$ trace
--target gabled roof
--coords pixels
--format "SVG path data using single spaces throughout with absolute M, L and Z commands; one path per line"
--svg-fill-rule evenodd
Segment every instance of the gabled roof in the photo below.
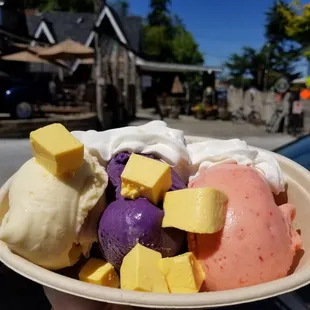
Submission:
M 35 38 L 47 40 L 50 44 L 54 44 L 58 42 L 63 41 L 70 38 L 87 46 L 91 46 L 95 37 L 96 29 L 99 29 L 105 19 L 108 19 L 115 33 L 116 37 L 119 41 L 130 49 L 138 53 L 139 53 L 141 48 L 142 28 L 142 19 L 137 16 L 120 16 L 114 9 L 107 5 L 105 5 L 98 16 L 94 14 L 88 13 L 60 12 L 62 11 L 49 12 L 33 15 L 26 15 L 26 18 L 29 31 Z M 72 73 L 76 70 L 80 61 L 76 61 L 72 68 Z
M 54 44 L 58 42 L 63 41 L 69 38 L 89 46 L 91 45 L 95 34 L 94 28 L 100 26 L 104 18 L 108 17 L 116 33 L 117 37 L 122 43 L 126 43 L 135 51 L 139 52 L 141 45 L 142 19 L 137 16 L 130 16 L 120 17 L 110 6 L 105 6 L 102 10 L 98 17 L 94 14 L 90 13 L 80 13 L 56 11 L 30 15 L 26 15 L 27 26 L 30 34 L 37 38 L 45 38 L 49 43 Z
M 50 43 L 52 44 L 63 41 L 69 38 L 79 42 L 84 43 L 93 27 L 96 19 L 96 15 L 89 13 L 82 13 L 66 12 L 56 11 L 54 12 L 48 12 L 40 14 L 34 15 L 27 15 L 26 19 L 29 31 L 29 33 L 33 35 L 37 38 L 40 38 L 40 36 L 45 36 Z

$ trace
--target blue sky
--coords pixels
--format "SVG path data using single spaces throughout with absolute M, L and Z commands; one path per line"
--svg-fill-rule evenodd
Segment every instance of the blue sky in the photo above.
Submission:
M 273 0 L 172 0 L 171 11 L 181 17 L 188 28 L 193 34 L 205 56 L 205 62 L 207 65 L 218 66 L 222 65 L 229 55 L 235 52 L 239 52 L 243 46 L 247 45 L 255 48 L 261 47 L 264 42 L 264 31 L 265 13 L 268 8 L 273 4 Z M 130 13 L 145 17 L 149 10 L 149 0 L 129 0 L 130 6 Z M 297 66 L 304 70 L 304 61 Z M 305 3 L 310 1 L 304 0 L 300 3 Z

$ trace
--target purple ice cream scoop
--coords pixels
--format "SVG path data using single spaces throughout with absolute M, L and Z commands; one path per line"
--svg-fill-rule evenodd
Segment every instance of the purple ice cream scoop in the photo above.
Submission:
M 163 211 L 153 205 L 147 200 L 143 198 L 135 200 L 130 200 L 120 199 L 111 203 L 107 208 L 100 219 L 98 231 L 98 237 L 101 250 L 105 259 L 118 269 L 120 268 L 124 256 L 138 243 L 155 250 L 161 253 L 163 257 L 169 257 L 177 255 L 182 248 L 185 238 L 185 232 L 172 228 L 162 228 L 162 220 L 164 215 Z
M 109 178 L 109 189 L 108 191 L 109 195 L 113 195 L 115 191 L 115 196 L 110 201 L 117 199 L 122 198 L 121 193 L 120 195 L 121 189 L 121 175 L 126 165 L 131 154 L 127 152 L 122 152 L 112 158 L 107 167 L 107 171 Z M 170 191 L 178 190 L 187 188 L 186 184 L 182 180 L 175 171 L 171 167 L 172 182 L 172 186 L 170 189 Z M 152 155 L 139 154 L 150 158 L 157 159 Z

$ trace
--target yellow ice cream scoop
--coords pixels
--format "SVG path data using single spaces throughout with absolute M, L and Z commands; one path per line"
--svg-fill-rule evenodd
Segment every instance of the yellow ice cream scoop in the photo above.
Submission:
M 72 175 L 66 175 L 58 177 L 49 172 L 33 158 L 26 162 L 13 177 L 9 189 L 9 202 L 8 209 L 0 225 L 0 240 L 6 242 L 11 250 L 32 262 L 49 269 L 60 269 L 75 264 L 79 258 L 82 252 L 87 255 L 92 243 L 97 240 L 96 229 L 96 224 L 86 226 L 92 226 L 92 230 L 82 229 L 87 215 L 90 219 L 93 212 L 99 215 L 104 208 L 104 202 L 103 195 L 108 182 L 108 176 L 103 167 L 98 162 L 96 158 L 85 152 L 82 166 Z

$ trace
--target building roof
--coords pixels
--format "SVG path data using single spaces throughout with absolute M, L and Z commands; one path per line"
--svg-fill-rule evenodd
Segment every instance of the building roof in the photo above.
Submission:
M 173 63 L 165 63 L 149 61 L 143 59 L 139 57 L 138 57 L 136 61 L 136 65 L 140 67 L 142 70 L 147 71 L 171 72 L 209 72 L 207 73 L 216 72 L 222 72 L 222 68 L 218 67 L 214 67 L 194 65 L 181 64 Z
M 96 18 L 96 14 L 86 13 L 82 13 L 66 12 L 57 11 L 53 12 L 48 12 L 40 14 L 34 15 L 27 15 L 26 17 L 29 33 L 34 36 L 38 30 L 44 31 L 41 33 L 47 35 L 42 23 L 44 22 L 55 41 L 55 43 L 63 41 L 69 38 L 78 42 L 85 43 L 88 36 L 94 25 Z
M 93 29 L 94 29 L 97 18 L 96 14 L 88 13 L 81 13 L 69 12 L 55 11 L 53 12 L 48 12 L 30 15 L 26 14 L 26 19 L 29 33 L 37 38 L 45 37 L 47 41 L 52 44 L 63 41 L 69 38 L 84 44 L 86 43 Z M 139 52 L 141 45 L 142 19 L 137 16 L 130 16 L 120 17 L 113 8 L 109 8 L 112 15 L 119 27 L 126 37 L 131 48 Z

